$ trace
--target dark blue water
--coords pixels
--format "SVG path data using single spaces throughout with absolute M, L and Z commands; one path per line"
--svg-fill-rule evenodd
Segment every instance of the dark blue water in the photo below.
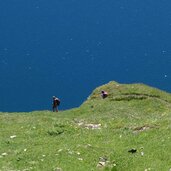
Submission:
M 171 92 L 171 0 L 145 0 L 141 1 L 135 0 L 49 0 L 0 0 L 0 111 L 21 111 L 44 110 L 51 110 L 51 97 L 56 94 L 61 100 L 61 104 L 60 109 L 66 109 L 79 106 L 89 95 L 93 89 L 100 85 L 113 80 L 123 83 L 128 83 L 141 82 Z

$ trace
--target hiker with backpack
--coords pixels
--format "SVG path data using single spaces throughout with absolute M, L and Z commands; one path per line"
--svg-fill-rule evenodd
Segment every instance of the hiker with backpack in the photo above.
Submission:
M 60 104 L 60 99 L 54 96 L 53 95 L 53 100 L 52 105 L 53 113 L 54 111 L 58 112 L 58 107 Z
M 102 90 L 101 93 L 102 98 L 105 99 L 108 95 L 108 93 L 106 91 Z

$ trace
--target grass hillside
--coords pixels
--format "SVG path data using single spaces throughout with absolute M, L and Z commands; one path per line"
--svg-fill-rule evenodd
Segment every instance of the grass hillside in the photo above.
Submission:
M 165 92 L 148 86 L 143 84 L 120 84 L 116 82 L 109 82 L 109 83 L 95 89 L 85 102 L 79 108 L 63 111 L 57 113 L 48 111 L 41 111 L 26 113 L 0 113 L 0 171 L 96 171 L 100 170 L 109 171 L 171 171 L 171 94 Z M 101 90 L 106 90 L 109 94 L 108 98 L 102 99 L 100 95 Z

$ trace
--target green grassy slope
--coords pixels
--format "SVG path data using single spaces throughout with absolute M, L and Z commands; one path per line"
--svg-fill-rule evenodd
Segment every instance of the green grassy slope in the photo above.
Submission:
M 87 100 L 78 108 L 73 109 L 56 113 L 48 111 L 41 111 L 26 113 L 0 113 L 0 171 L 58 171 L 94 171 L 98 170 L 125 171 L 146 171 L 150 170 L 159 171 L 169 171 L 171 167 L 171 94 L 162 91 L 142 84 L 120 84 L 113 81 L 94 90 Z M 109 95 L 105 100 L 100 97 L 101 89 L 108 91 Z M 134 147 L 137 151 L 134 153 L 127 152 Z

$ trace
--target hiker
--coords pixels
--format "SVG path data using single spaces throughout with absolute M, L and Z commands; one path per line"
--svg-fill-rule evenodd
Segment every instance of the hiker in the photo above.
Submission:
M 103 99 L 107 97 L 108 95 L 108 93 L 106 91 L 102 90 L 101 93 L 101 95 Z
M 60 103 L 60 101 L 57 97 L 53 96 L 53 100 L 52 105 L 53 113 L 54 111 L 58 112 L 58 107 Z

